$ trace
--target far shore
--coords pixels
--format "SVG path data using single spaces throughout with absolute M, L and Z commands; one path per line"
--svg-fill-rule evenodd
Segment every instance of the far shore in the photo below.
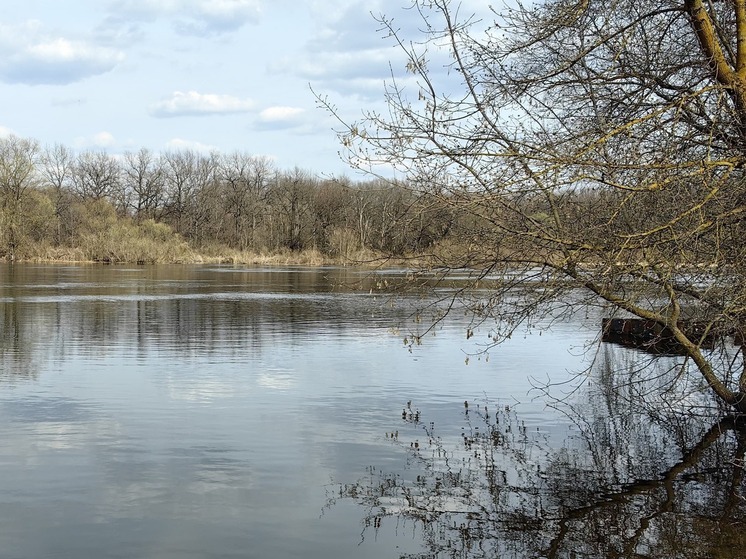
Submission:
M 341 257 L 328 255 L 314 249 L 295 251 L 286 251 L 259 253 L 248 251 L 227 250 L 223 252 L 191 250 L 186 253 L 181 253 L 178 258 L 161 260 L 119 259 L 86 259 L 81 249 L 56 248 L 30 257 L 13 260 L 0 260 L 6 263 L 66 264 L 115 265 L 125 264 L 136 265 L 180 265 L 218 264 L 225 265 L 245 265 L 306 266 L 310 267 L 335 266 L 378 267 L 382 265 L 405 265 L 404 258 L 395 262 L 384 255 L 362 252 Z

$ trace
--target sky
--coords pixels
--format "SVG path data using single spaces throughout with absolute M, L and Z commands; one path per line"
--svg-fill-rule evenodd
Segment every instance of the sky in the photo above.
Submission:
M 383 36 L 373 15 L 384 13 L 404 28 L 417 24 L 410 0 L 38 0 L 4 1 L 0 25 L 0 133 L 38 140 L 44 147 L 59 143 L 78 151 L 101 150 L 115 154 L 147 148 L 159 153 L 182 148 L 226 153 L 238 151 L 272 158 L 279 169 L 298 167 L 320 174 L 355 176 L 338 156 L 340 146 L 334 131 L 335 121 L 318 106 L 310 87 L 332 100 L 346 119 L 358 119 L 364 109 L 382 109 L 384 82 L 394 75 L 407 80 L 401 53 Z

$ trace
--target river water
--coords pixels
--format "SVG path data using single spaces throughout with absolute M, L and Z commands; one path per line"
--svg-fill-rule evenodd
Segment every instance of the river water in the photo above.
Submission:
M 734 426 L 720 424 L 709 440 L 712 420 L 663 426 L 616 398 L 587 387 L 614 383 L 608 366 L 593 374 L 605 353 L 594 349 L 601 315 L 580 313 L 545 330 L 517 331 L 506 343 L 483 353 L 491 332 L 485 323 L 467 340 L 470 316 L 455 311 L 416 344 L 408 343 L 426 330 L 428 319 L 414 311 L 428 301 L 417 295 L 392 296 L 379 288 L 387 273 L 341 268 L 244 268 L 221 266 L 120 267 L 116 266 L 0 265 L 0 549 L 6 558 L 359 557 L 575 557 L 677 555 L 682 544 L 668 544 L 666 527 L 673 524 L 693 540 L 687 549 L 732 549 L 743 531 L 742 437 Z M 640 361 L 626 350 L 614 353 L 614 363 Z M 696 507 L 715 498 L 717 511 Z M 691 535 L 720 533 L 716 542 Z M 534 387 L 553 382 L 548 396 Z M 698 444 L 702 446 L 695 460 L 687 457 Z M 550 397 L 567 398 L 558 406 Z

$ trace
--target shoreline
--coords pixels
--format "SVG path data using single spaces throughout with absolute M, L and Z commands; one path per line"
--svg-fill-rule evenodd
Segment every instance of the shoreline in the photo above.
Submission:
M 142 266 L 165 265 L 196 265 L 205 264 L 228 265 L 266 265 L 320 267 L 329 266 L 374 268 L 386 263 L 391 264 L 395 262 L 389 257 L 367 253 L 362 253 L 345 257 L 336 257 L 324 254 L 314 249 L 296 252 L 288 251 L 269 253 L 257 253 L 245 251 L 229 251 L 217 253 L 194 251 L 182 258 L 157 260 L 131 259 L 95 259 L 85 258 L 80 249 L 62 249 L 58 255 L 39 255 L 11 260 L 7 259 L 0 260 L 3 264 L 68 264 L 91 265 L 133 265 Z M 401 265 L 401 260 L 395 263 Z

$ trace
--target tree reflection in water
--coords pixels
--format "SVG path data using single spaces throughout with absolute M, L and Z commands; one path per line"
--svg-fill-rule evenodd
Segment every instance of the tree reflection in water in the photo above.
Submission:
M 671 407 L 641 405 L 641 382 L 617 383 L 610 359 L 603 358 L 594 372 L 594 386 L 584 388 L 582 406 L 563 409 L 574 425 L 558 442 L 552 432 L 528 428 L 514 409 L 485 402 L 462 410 L 463 432 L 459 437 L 447 425 L 444 433 L 428 420 L 426 409 L 419 417 L 405 412 L 406 425 L 386 436 L 408 454 L 407 467 L 400 471 L 383 471 L 373 466 L 358 482 L 336 486 L 327 506 L 342 498 L 355 501 L 365 508 L 363 539 L 391 520 L 416 526 L 424 541 L 424 552 L 404 557 L 464 557 L 713 558 L 742 557 L 746 544 L 746 504 L 744 488 L 744 455 L 746 451 L 746 418 L 730 416 L 715 420 L 707 414 L 683 416 Z M 678 365 L 653 377 L 658 385 L 668 375 L 675 380 Z

